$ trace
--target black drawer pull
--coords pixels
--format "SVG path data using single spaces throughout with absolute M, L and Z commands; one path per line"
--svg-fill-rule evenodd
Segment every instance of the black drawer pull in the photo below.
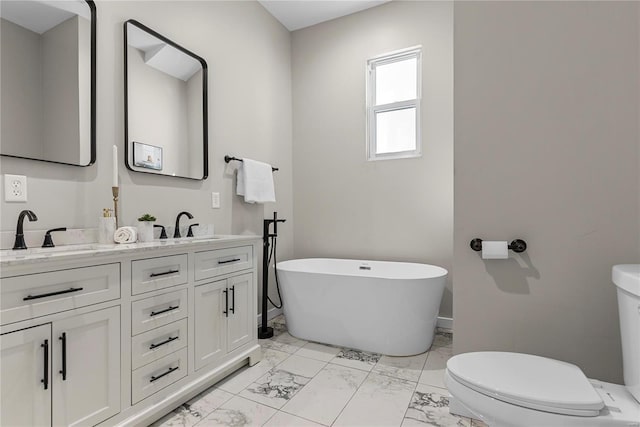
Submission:
M 46 294 L 34 295 L 27 295 L 29 296 L 23 298 L 23 302 L 24 301 L 36 299 L 43 298 L 51 296 L 59 295 L 69 293 L 75 292 L 83 290 L 82 286 L 79 288 L 72 288 L 65 290 L 47 293 Z
M 47 390 L 48 389 L 49 381 L 49 349 L 48 340 L 45 339 L 43 344 L 40 346 L 44 348 L 44 378 L 40 381 L 44 384 L 44 389 Z
M 178 306 L 171 306 L 166 309 L 156 312 L 152 311 L 150 314 L 150 316 L 154 316 L 170 311 L 174 310 L 179 308 L 179 304 Z
M 235 258 L 233 259 L 222 261 L 218 261 L 218 264 L 225 264 L 233 262 L 241 261 L 241 259 L 239 258 Z
M 151 273 L 149 276 L 150 278 L 167 275 L 177 273 L 179 273 L 179 270 L 169 270 L 169 271 L 158 273 Z
M 161 342 L 156 344 L 151 344 L 149 348 L 151 350 L 152 350 L 159 347 L 169 343 L 175 340 L 179 339 L 179 337 L 177 336 L 175 337 L 170 337 L 164 341 Z
M 167 371 L 160 375 L 156 377 L 157 376 L 151 376 L 151 378 L 149 382 L 153 382 L 179 369 L 179 366 L 177 366 L 173 368 L 169 368 L 168 371 Z

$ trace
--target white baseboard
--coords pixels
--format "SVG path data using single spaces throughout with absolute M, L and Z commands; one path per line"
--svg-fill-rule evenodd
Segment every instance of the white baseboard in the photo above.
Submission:
M 437 327 L 439 328 L 451 330 L 453 329 L 453 320 L 452 318 L 444 317 L 438 317 L 437 323 Z
M 280 309 L 273 307 L 267 311 L 267 319 L 270 320 L 279 315 L 282 314 L 282 309 Z M 258 313 L 257 318 L 257 323 L 259 327 L 261 324 L 262 319 L 262 315 Z

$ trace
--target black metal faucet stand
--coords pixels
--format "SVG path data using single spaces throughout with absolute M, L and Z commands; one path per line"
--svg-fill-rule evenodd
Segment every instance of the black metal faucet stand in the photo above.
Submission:
M 265 339 L 273 337 L 273 328 L 267 326 L 268 297 L 269 255 L 269 238 L 277 238 L 277 223 L 287 221 L 284 219 L 277 219 L 277 212 L 273 212 L 273 219 L 263 219 L 263 264 L 262 287 L 262 304 L 261 325 L 258 329 L 258 337 L 261 339 Z M 273 233 L 269 234 L 269 228 L 272 223 L 273 225 Z

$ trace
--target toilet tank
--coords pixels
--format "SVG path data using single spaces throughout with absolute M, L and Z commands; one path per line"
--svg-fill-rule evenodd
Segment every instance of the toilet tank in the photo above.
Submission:
M 612 281 L 617 287 L 617 291 L 623 359 L 623 368 L 625 385 L 637 401 L 640 402 L 640 264 L 615 265 L 612 270 Z

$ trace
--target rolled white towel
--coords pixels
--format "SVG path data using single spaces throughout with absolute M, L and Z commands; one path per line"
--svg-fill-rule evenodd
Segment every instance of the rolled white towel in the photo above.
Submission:
M 121 227 L 116 230 L 114 236 L 114 241 L 117 243 L 132 243 L 136 242 L 137 238 L 137 231 L 135 227 L 125 226 L 127 227 Z

